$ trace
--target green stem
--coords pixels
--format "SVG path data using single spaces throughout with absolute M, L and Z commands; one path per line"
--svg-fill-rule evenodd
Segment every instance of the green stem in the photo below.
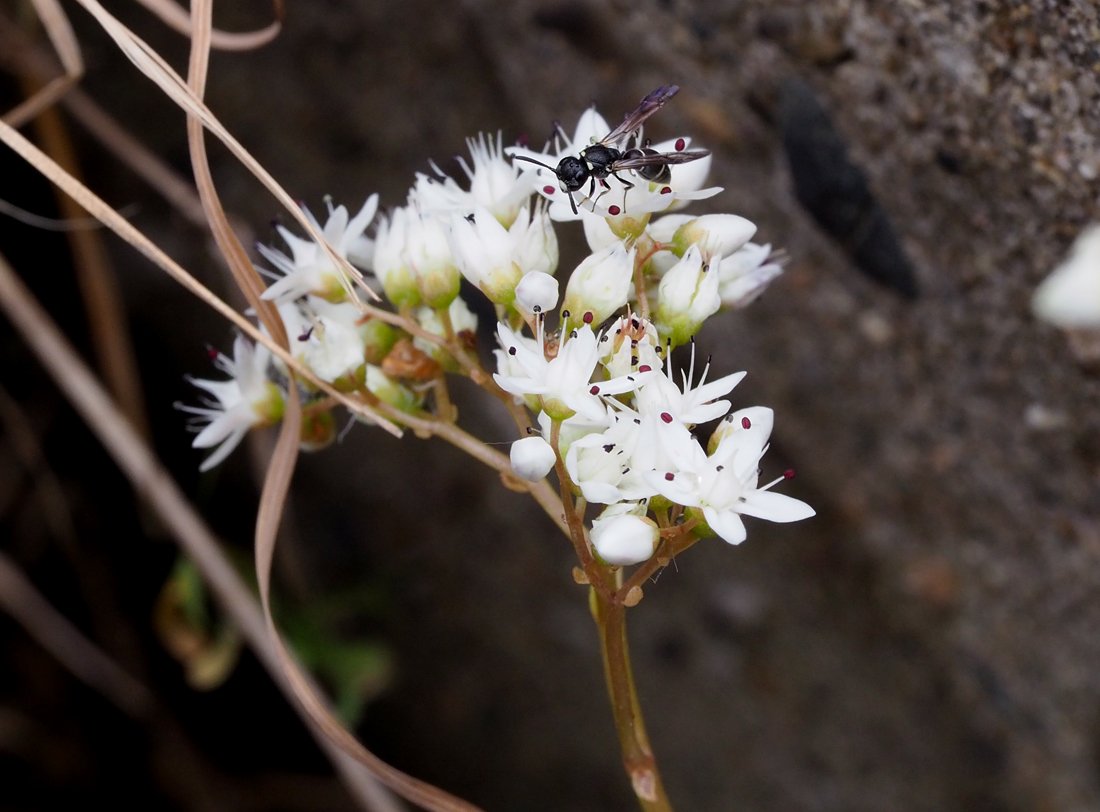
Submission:
M 591 593 L 593 615 L 599 631 L 610 701 L 626 771 L 641 808 L 647 812 L 671 812 L 672 808 L 663 787 L 652 750 L 646 733 L 632 673 L 627 643 L 625 618 L 626 610 L 619 593 L 606 597 L 594 588 Z
M 554 420 L 551 425 L 550 443 L 557 455 L 556 468 L 562 502 L 570 537 L 590 587 L 591 610 L 598 629 L 610 702 L 626 771 L 641 808 L 647 812 L 671 812 L 672 808 L 665 793 L 646 732 L 633 678 L 626 636 L 626 598 L 628 591 L 622 588 L 621 571 L 608 566 L 592 554 L 584 527 L 583 509 L 579 507 L 572 494 L 573 486 L 559 449 L 561 422 Z

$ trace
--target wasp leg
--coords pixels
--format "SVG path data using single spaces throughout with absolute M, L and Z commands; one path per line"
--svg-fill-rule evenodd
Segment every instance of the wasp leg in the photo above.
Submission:
M 609 173 L 624 186 L 623 193 L 623 200 L 622 209 L 624 214 L 626 210 L 626 197 L 630 189 L 634 188 L 635 184 L 625 179 L 614 171 Z

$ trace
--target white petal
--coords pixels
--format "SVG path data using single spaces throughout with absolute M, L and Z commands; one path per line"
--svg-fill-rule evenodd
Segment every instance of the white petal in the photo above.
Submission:
M 535 271 L 524 275 L 515 289 L 517 307 L 523 312 L 528 314 L 552 312 L 557 303 L 559 294 L 559 285 L 557 279 L 546 273 Z
M 658 528 L 653 522 L 638 516 L 627 514 L 603 520 L 597 519 L 594 523 L 590 536 L 594 547 L 604 561 L 615 566 L 627 566 L 648 560 L 654 552 L 659 536 Z
M 540 480 L 546 476 L 553 467 L 556 460 L 556 456 L 552 447 L 540 436 L 529 436 L 516 441 L 512 445 L 510 451 L 510 459 L 512 470 L 517 476 L 532 482 Z
M 738 509 L 742 514 L 782 523 L 797 521 L 814 516 L 816 512 L 808 504 L 797 499 L 771 491 L 758 490 L 746 493 Z
M 732 510 L 720 511 L 706 506 L 703 510 L 705 519 L 710 528 L 728 543 L 734 545 L 740 544 L 748 536 L 743 522 L 738 514 Z
M 202 462 L 199 468 L 200 472 L 205 472 L 216 466 L 221 462 L 233 451 L 243 438 L 247 432 L 247 427 L 240 427 L 221 444 L 214 453 L 213 453 Z

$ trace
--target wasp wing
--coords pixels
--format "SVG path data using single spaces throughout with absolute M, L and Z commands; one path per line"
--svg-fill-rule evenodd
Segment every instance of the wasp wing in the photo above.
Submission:
M 637 131 L 647 119 L 651 116 L 680 90 L 676 84 L 659 87 L 644 97 L 635 109 L 627 114 L 619 125 L 598 142 L 603 145 L 614 145 L 621 141 L 628 135 Z
M 705 157 L 711 153 L 707 150 L 691 150 L 685 151 L 661 153 L 657 152 L 624 158 L 614 162 L 610 167 L 611 171 L 615 171 L 639 168 L 649 166 L 660 166 L 687 163 Z

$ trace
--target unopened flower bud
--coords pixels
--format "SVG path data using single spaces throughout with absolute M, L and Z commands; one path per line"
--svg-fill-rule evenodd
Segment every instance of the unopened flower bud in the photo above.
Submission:
M 760 245 L 749 242 L 733 254 L 722 259 L 718 266 L 719 294 L 723 306 L 729 308 L 741 308 L 754 301 L 783 270 L 779 262 L 768 262 L 771 252 L 771 245 Z
M 365 385 L 368 390 L 382 401 L 402 411 L 412 411 L 420 405 L 421 399 L 415 392 L 393 380 L 385 374 L 381 368 L 373 365 L 366 365 Z
M 335 420 L 331 410 L 315 410 L 303 413 L 300 427 L 299 444 L 300 448 L 305 451 L 315 451 L 323 449 L 332 443 L 337 434 Z
M 497 304 L 512 304 L 515 288 L 522 276 L 522 270 L 513 257 L 513 240 L 509 233 L 492 215 L 487 209 L 479 208 L 469 217 L 453 216 L 451 227 L 451 245 L 458 268 L 466 279 L 483 291 L 490 300 Z
M 559 257 L 557 237 L 545 206 L 538 206 L 528 222 L 527 208 L 522 211 L 509 230 L 515 242 L 514 258 L 524 273 L 529 274 L 536 271 L 552 275 L 557 269 Z
M 364 356 L 367 363 L 379 365 L 402 334 L 397 328 L 377 318 L 367 318 L 359 328 L 364 344 Z
M 671 241 L 671 250 L 679 256 L 683 256 L 691 246 L 698 246 L 706 260 L 721 256 L 728 256 L 748 242 L 756 232 L 756 226 L 745 218 L 730 214 L 710 214 L 694 218 L 680 226 L 676 231 Z
M 551 312 L 557 304 L 559 293 L 558 280 L 548 274 L 536 271 L 526 274 L 520 281 L 515 290 L 515 303 L 518 310 L 527 315 Z
M 404 208 L 397 208 L 389 219 L 381 221 L 376 237 L 373 264 L 373 269 L 388 299 L 399 309 L 415 307 L 420 303 L 420 293 L 416 275 L 409 261 L 407 249 L 409 219 L 412 215 L 410 211 Z
M 608 248 L 594 253 L 581 262 L 570 276 L 562 309 L 570 311 L 571 318 L 588 324 L 599 325 L 627 302 L 634 269 L 634 249 L 627 250 L 622 243 L 616 243 Z
M 718 289 L 718 275 L 716 271 L 707 269 L 698 246 L 692 246 L 680 261 L 662 277 L 658 290 L 658 302 L 654 320 L 662 337 L 670 339 L 674 347 L 687 343 L 698 331 L 705 319 L 717 312 L 721 305 Z
M 592 543 L 600 557 L 609 564 L 620 566 L 627 566 L 647 561 L 653 554 L 659 539 L 659 531 L 654 522 L 647 518 L 631 514 L 622 514 L 606 518 L 598 518 L 594 521 L 590 536 Z
M 439 219 L 409 209 L 407 221 L 407 255 L 415 273 L 422 302 L 432 308 L 447 307 L 458 294 L 461 277 L 454 260 L 446 228 Z
M 534 482 L 543 479 L 555 465 L 556 457 L 553 448 L 541 436 L 529 436 L 516 441 L 512 445 L 510 451 L 510 461 L 513 472 L 522 479 Z

